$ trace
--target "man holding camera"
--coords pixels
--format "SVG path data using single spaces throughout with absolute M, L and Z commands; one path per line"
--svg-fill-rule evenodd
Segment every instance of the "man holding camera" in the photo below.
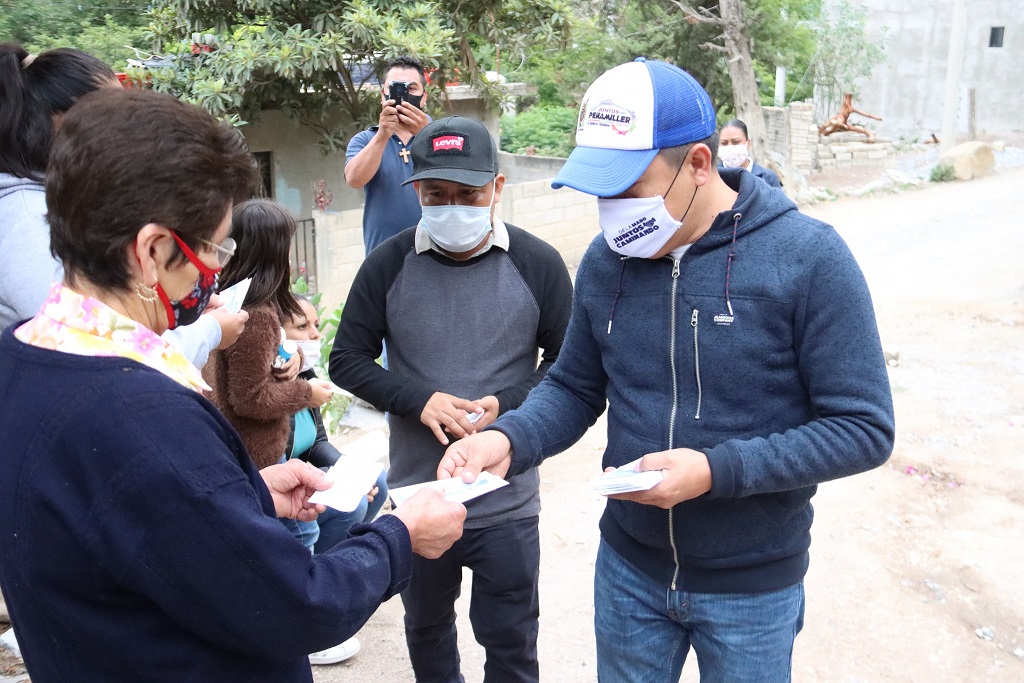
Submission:
M 378 124 L 355 135 L 349 143 L 346 154 L 345 179 L 352 188 L 366 190 L 363 220 L 363 236 L 366 255 L 385 240 L 406 228 L 416 225 L 420 217 L 420 206 L 413 187 L 401 185 L 413 174 L 409 148 L 412 139 L 431 119 L 421 110 L 427 96 L 425 72 L 421 64 L 413 58 L 402 56 L 388 63 L 381 92 L 382 108 Z

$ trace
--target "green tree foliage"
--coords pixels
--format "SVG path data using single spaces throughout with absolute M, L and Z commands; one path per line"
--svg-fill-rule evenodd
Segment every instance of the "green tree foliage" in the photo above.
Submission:
M 146 28 L 149 22 L 146 12 L 149 5 L 148 0 L 84 0 L 80 2 L 69 2 L 65 0 L 0 0 L 0 41 L 14 40 L 21 43 L 29 50 L 36 53 L 58 47 L 72 47 L 91 53 L 111 65 L 115 70 L 122 71 L 127 67 L 127 59 L 135 55 L 128 46 L 146 47 Z
M 625 11 L 620 14 L 616 30 L 622 38 L 616 51 L 624 58 L 640 54 L 653 58 L 668 60 L 690 71 L 705 87 L 722 118 L 733 114 L 733 92 L 727 64 L 730 55 L 724 51 L 720 26 L 690 18 L 671 0 L 656 0 L 646 3 L 625 3 Z M 771 104 L 774 96 L 776 66 L 787 66 L 787 90 L 789 101 L 810 96 L 812 80 L 801 78 L 814 61 L 816 38 L 811 22 L 817 18 L 821 7 L 821 0 L 747 0 L 744 4 L 744 12 L 752 45 L 752 58 L 762 104 Z M 701 2 L 701 6 L 714 16 L 718 10 L 718 2 Z
M 515 153 L 527 153 L 548 156 L 567 157 L 575 146 L 575 132 L 577 120 L 577 108 L 547 104 L 534 107 L 519 115 L 502 117 L 501 126 L 500 146 L 503 150 Z
M 478 85 L 494 95 L 495 90 L 482 79 L 473 48 L 474 41 L 497 46 L 497 53 L 522 51 L 526 45 L 544 45 L 564 39 L 570 28 L 564 0 L 534 2 L 481 0 L 421 0 L 417 2 L 370 0 L 158 0 L 154 13 L 153 35 L 156 50 L 176 56 L 172 68 L 150 69 L 146 75 L 155 89 L 170 92 L 199 105 L 218 116 L 252 119 L 263 109 L 279 108 L 322 135 L 326 149 L 340 149 L 355 130 L 377 120 L 380 93 L 370 86 L 389 59 L 399 55 L 413 55 L 429 67 L 436 100 L 444 92 L 440 86 L 452 80 Z M 192 33 L 215 36 L 215 50 L 192 56 Z
M 848 0 L 837 0 L 824 7 L 812 26 L 818 39 L 817 55 L 814 74 L 815 98 L 821 107 L 816 113 L 818 120 L 825 120 L 839 109 L 839 103 L 845 93 L 857 94 L 858 82 L 869 77 L 874 67 L 885 61 L 885 47 L 887 40 L 887 29 L 883 28 L 880 36 L 872 38 L 866 32 L 867 9 L 864 5 L 852 3 Z

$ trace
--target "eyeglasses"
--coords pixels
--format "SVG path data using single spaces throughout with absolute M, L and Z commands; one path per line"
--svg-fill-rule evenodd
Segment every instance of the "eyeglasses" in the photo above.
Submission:
M 203 239 L 198 240 L 208 247 L 213 249 L 216 253 L 219 266 L 223 268 L 230 260 L 236 251 L 237 245 L 233 238 L 228 237 L 219 245 L 210 241 Z

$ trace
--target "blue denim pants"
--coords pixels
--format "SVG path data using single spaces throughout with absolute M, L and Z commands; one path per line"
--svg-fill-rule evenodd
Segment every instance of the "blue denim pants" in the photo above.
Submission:
M 791 680 L 791 661 L 794 641 L 803 624 L 804 606 L 803 583 L 767 593 L 739 594 L 693 593 L 675 590 L 639 571 L 602 540 L 595 568 L 595 628 L 597 643 L 598 680 L 604 683 L 661 683 L 678 680 L 691 646 L 696 654 L 701 683 L 784 683 Z

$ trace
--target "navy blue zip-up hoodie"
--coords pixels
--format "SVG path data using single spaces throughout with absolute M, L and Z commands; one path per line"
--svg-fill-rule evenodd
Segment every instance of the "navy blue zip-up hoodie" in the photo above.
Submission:
M 603 539 L 640 570 L 679 589 L 698 592 L 758 592 L 780 589 L 800 581 L 806 572 L 813 512 L 810 501 L 818 483 L 865 471 L 884 463 L 893 448 L 894 419 L 887 373 L 867 284 L 847 246 L 832 227 L 800 214 L 793 203 L 752 174 L 726 169 L 721 178 L 740 194 L 732 210 L 719 214 L 709 231 L 694 243 L 679 261 L 624 258 L 609 249 L 602 235 L 593 240 L 579 267 L 569 328 L 558 360 L 521 408 L 500 418 L 494 427 L 509 436 L 513 449 L 511 477 L 574 444 L 608 406 L 608 442 L 601 466 L 620 466 L 649 453 L 682 447 L 706 453 L 712 472 L 712 491 L 669 510 L 610 498 L 600 524 Z

